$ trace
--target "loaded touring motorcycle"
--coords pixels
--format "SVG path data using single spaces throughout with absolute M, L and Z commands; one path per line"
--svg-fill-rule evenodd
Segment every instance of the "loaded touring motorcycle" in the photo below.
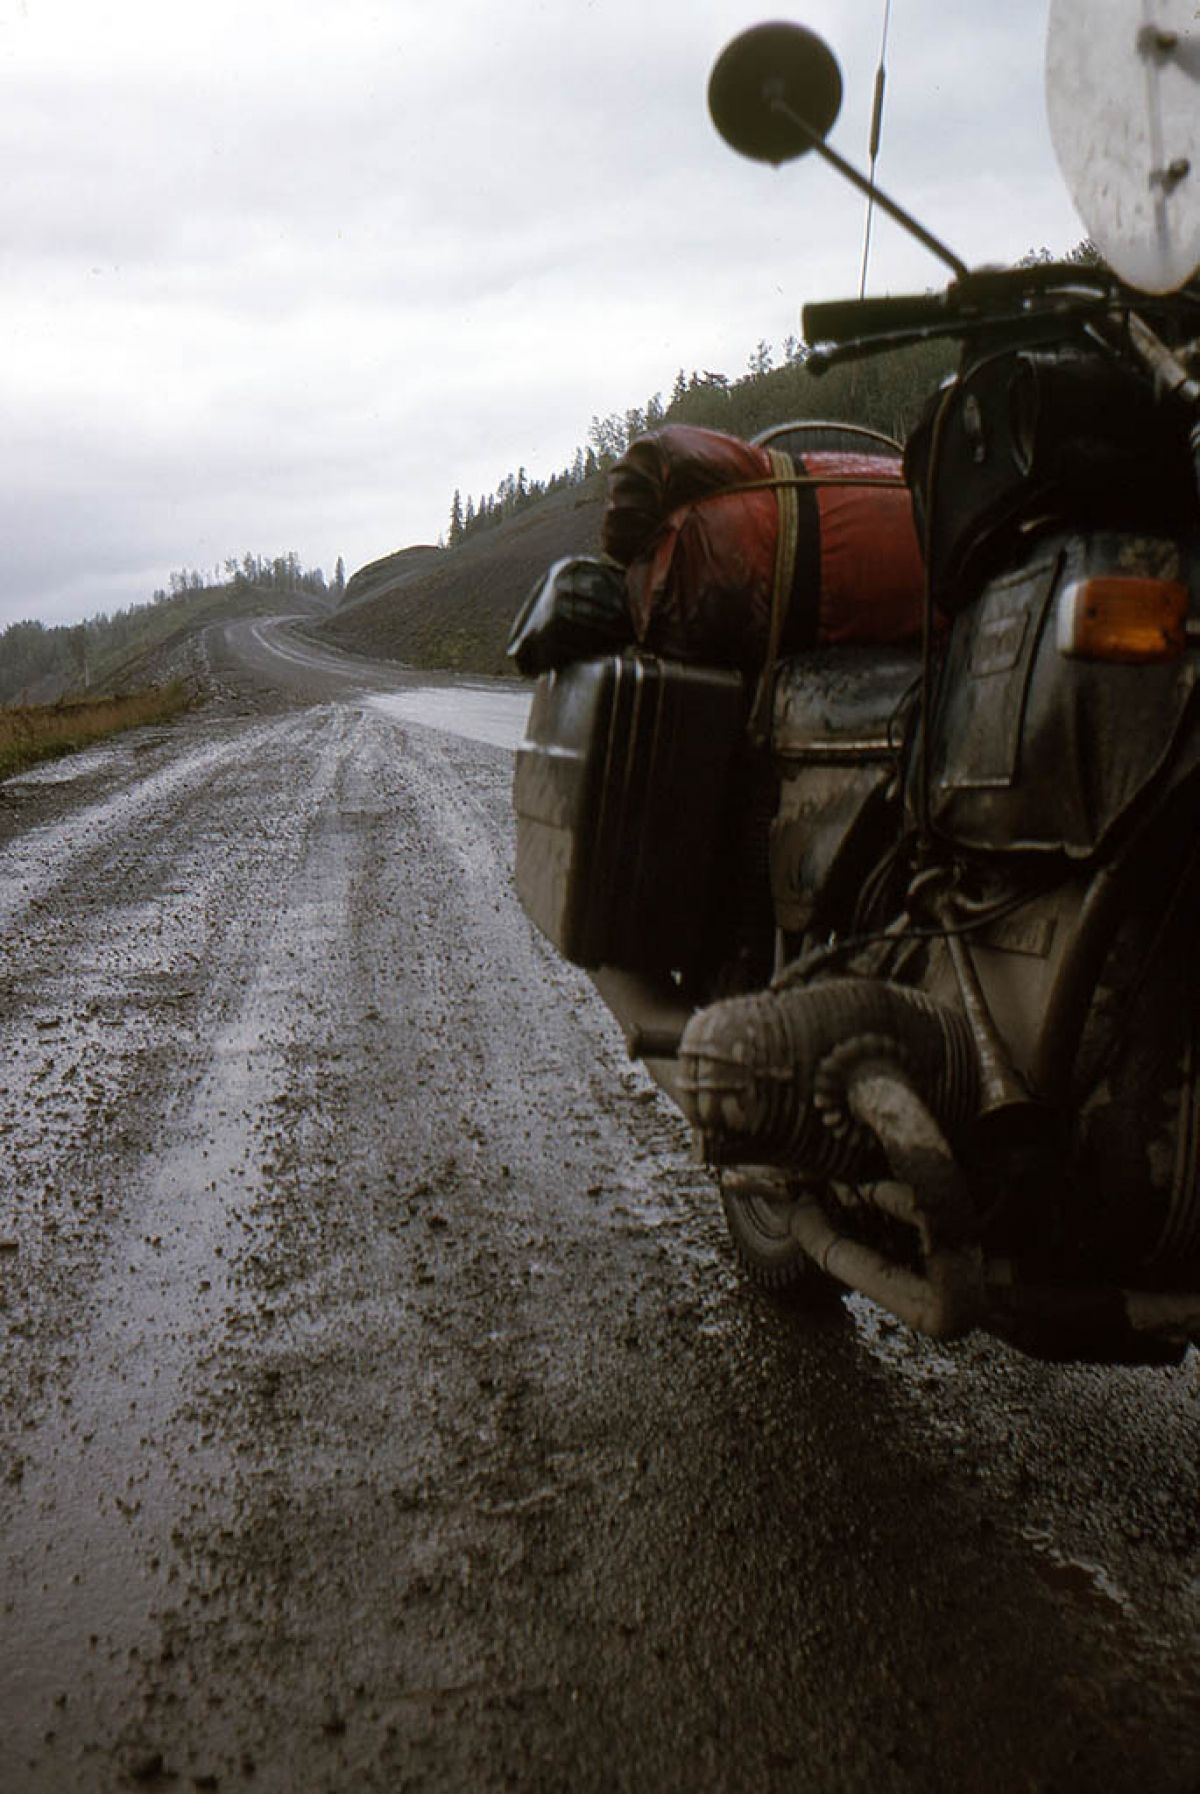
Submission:
M 815 366 L 941 337 L 961 344 L 959 362 L 905 446 L 902 477 L 880 442 L 838 461 L 809 424 L 774 433 L 764 478 L 703 473 L 692 490 L 660 444 L 635 445 L 613 484 L 656 466 L 659 511 L 594 578 L 621 583 L 626 646 L 577 566 L 554 569 L 534 607 L 543 645 L 524 664 L 542 670 L 515 776 L 518 887 L 527 911 L 565 956 L 588 968 L 637 1055 L 681 1108 L 720 1184 L 736 1252 L 754 1279 L 812 1297 L 848 1285 L 934 1338 L 982 1327 L 1043 1358 L 1176 1363 L 1200 1332 L 1200 581 L 1200 288 L 1190 278 L 1200 252 L 1200 142 L 1194 125 L 1200 42 L 1180 0 L 1148 26 L 1141 1 L 1053 4 L 1047 84 L 1055 146 L 1103 263 L 972 272 L 876 189 L 873 196 L 955 269 L 944 293 L 810 305 L 803 316 Z M 801 583 L 778 578 L 789 493 L 849 489 L 868 507 L 898 481 L 920 543 L 915 635 L 872 642 L 788 631 Z M 823 141 L 840 104 L 841 78 L 830 51 L 803 27 L 769 25 L 736 38 L 715 66 L 708 97 L 717 126 L 741 153 L 777 162 L 813 148 L 864 184 Z M 719 503 L 774 507 L 776 564 L 749 654 L 750 577 L 730 644 L 686 628 Z M 1093 156 L 1082 116 L 1124 160 Z M 687 530 L 711 531 L 690 563 Z

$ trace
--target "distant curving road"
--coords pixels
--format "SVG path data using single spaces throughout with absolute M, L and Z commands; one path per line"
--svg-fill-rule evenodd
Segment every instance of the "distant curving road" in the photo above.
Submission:
M 504 682 L 433 680 L 316 648 L 287 624 L 252 622 L 209 641 L 216 702 L 173 727 L 143 732 L 0 786 L 0 1789 L 9 1794 L 119 1789 L 672 1791 L 811 1790 L 815 1794 L 1192 1794 L 1200 1784 L 1200 1405 L 1195 1359 L 1172 1373 L 1038 1367 L 982 1339 L 934 1349 L 856 1301 L 813 1321 L 757 1298 L 734 1273 L 707 1176 L 690 1162 L 685 1129 L 641 1074 L 585 979 L 561 964 L 525 921 L 511 890 L 510 751 L 527 697 Z
M 315 641 L 296 630 L 297 618 L 252 619 L 225 627 L 219 651 L 272 688 L 288 691 L 301 698 L 359 696 L 395 720 L 420 723 L 462 737 L 515 751 L 522 738 L 530 702 L 530 686 L 517 681 L 459 676 L 404 669 L 395 664 L 367 660 Z

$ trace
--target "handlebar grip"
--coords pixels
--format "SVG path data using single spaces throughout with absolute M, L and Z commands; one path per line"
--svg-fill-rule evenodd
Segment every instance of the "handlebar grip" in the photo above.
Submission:
M 802 314 L 804 336 L 807 343 L 841 343 L 876 334 L 887 334 L 944 323 L 947 315 L 947 306 L 944 294 L 925 294 L 814 303 L 804 306 Z

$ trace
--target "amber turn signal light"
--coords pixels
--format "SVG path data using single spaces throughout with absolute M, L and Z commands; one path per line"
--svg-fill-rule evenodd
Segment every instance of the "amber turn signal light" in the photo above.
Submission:
M 1057 616 L 1057 645 L 1060 653 L 1068 657 L 1133 664 L 1168 661 L 1182 656 L 1186 649 L 1189 588 L 1178 582 L 1123 575 L 1106 575 L 1078 579 L 1067 585 L 1059 596 Z

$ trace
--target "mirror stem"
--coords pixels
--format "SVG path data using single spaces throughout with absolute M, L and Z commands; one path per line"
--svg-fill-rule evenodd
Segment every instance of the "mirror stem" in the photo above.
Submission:
M 969 277 L 969 268 L 951 250 L 865 176 L 831 148 L 778 94 L 770 97 L 771 110 L 783 117 L 805 136 L 811 148 L 878 206 L 900 224 L 953 271 L 958 279 Z

